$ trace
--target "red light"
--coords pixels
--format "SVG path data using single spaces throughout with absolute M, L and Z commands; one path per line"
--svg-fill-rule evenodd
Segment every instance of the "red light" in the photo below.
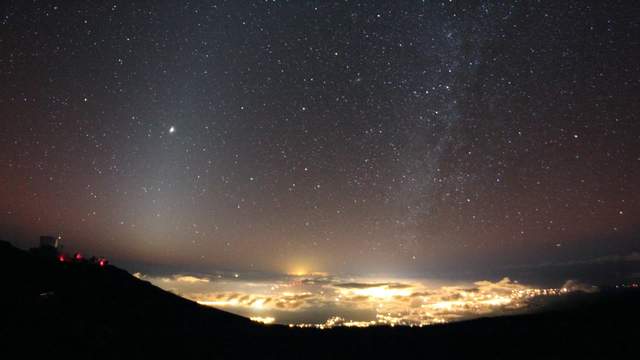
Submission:
M 60 262 L 64 262 L 65 260 L 63 255 L 60 255 L 58 258 Z
M 100 260 L 99 262 L 99 266 L 104 267 L 105 263 L 105 261 L 104 260 Z
M 76 253 L 75 255 L 75 259 L 77 260 L 81 260 L 82 259 L 82 255 L 80 253 Z

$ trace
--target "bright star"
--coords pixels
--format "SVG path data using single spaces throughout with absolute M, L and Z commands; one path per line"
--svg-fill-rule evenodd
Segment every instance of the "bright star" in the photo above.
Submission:
M 175 132 L 175 127 L 173 126 L 172 125 L 169 129 L 169 133 L 171 134 Z

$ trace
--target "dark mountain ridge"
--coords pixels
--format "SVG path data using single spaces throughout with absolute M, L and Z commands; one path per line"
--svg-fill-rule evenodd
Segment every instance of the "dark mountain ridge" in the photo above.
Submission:
M 559 298 L 530 314 L 478 319 L 456 323 L 418 328 L 401 327 L 339 328 L 328 330 L 290 328 L 283 326 L 264 326 L 242 317 L 201 305 L 158 288 L 114 266 L 100 267 L 90 263 L 60 262 L 55 258 L 40 256 L 16 248 L 6 242 L 0 242 L 0 273 L 3 279 L 0 301 L 0 348 L 3 353 L 15 353 L 24 359 L 36 356 L 84 358 L 148 358 L 156 356 L 190 358 L 337 358 L 466 358 L 478 356 L 493 358 L 520 358 L 637 357 L 640 291 L 632 289 L 606 289 L 596 294 L 573 294 Z

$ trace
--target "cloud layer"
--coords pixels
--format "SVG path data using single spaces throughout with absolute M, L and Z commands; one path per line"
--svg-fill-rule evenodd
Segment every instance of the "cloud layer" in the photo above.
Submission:
M 211 278 L 189 275 L 178 275 L 157 278 L 136 274 L 141 278 L 150 281 L 159 286 L 205 305 L 217 307 L 265 322 L 285 323 L 300 326 L 330 327 L 335 326 L 401 325 L 419 326 L 517 311 L 525 308 L 532 297 L 557 294 L 570 291 L 592 291 L 596 288 L 570 281 L 562 289 L 540 289 L 532 288 L 506 278 L 495 282 L 483 280 L 471 283 L 448 285 L 437 285 L 433 282 L 412 280 L 344 279 L 328 276 L 311 276 L 307 277 L 287 276 L 272 280 L 249 281 L 240 279 Z

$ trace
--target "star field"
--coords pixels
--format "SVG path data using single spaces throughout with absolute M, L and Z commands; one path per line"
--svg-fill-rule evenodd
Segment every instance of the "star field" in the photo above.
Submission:
M 43 233 L 62 233 L 67 246 L 131 262 L 181 266 L 283 272 L 299 266 L 311 271 L 394 274 L 468 270 L 622 253 L 638 248 L 640 161 L 640 63 L 640 25 L 631 2 L 573 3 L 467 2 L 297 1 L 224 2 L 195 1 L 117 2 L 46 2 L 8 2 L 0 19 L 0 119 L 3 131 L 0 140 L 0 235 L 28 242 Z

